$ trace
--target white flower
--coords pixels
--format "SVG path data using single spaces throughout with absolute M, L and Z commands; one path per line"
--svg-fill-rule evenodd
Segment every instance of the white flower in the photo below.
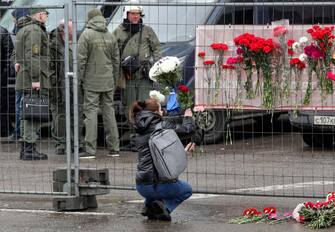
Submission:
M 302 204 L 301 202 L 300 205 L 299 203 L 293 211 L 292 216 L 297 222 L 300 222 L 300 217 L 299 213 L 300 211 L 304 206 L 303 202 Z
M 299 60 L 303 62 L 307 60 L 307 55 L 304 53 L 303 53 L 299 55 Z
M 149 94 L 150 98 L 155 99 L 159 101 L 161 103 L 165 101 L 165 96 L 158 91 L 154 90 L 151 90 Z
M 157 82 L 157 76 L 158 76 L 164 73 L 167 73 L 176 71 L 179 66 L 181 62 L 180 61 L 177 57 L 166 56 L 157 61 L 151 68 L 149 72 L 149 78 L 155 82 Z
M 169 57 L 165 57 L 161 59 L 162 63 L 161 64 L 161 71 L 164 73 L 172 72 L 176 70 L 179 67 L 180 63 L 179 59 L 176 57 L 171 57 L 167 56 Z
M 150 68 L 149 73 L 149 77 L 152 81 L 157 82 L 157 81 L 156 77 L 161 74 L 160 63 L 157 62 Z
M 294 42 L 292 45 L 292 49 L 295 51 L 297 51 L 299 48 L 300 47 L 300 43 L 298 42 Z
M 304 43 L 308 42 L 308 38 L 304 36 L 299 39 L 299 43 L 303 44 Z

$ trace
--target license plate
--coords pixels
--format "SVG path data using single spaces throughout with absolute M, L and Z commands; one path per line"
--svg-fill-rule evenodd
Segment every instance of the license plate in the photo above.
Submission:
M 335 117 L 331 116 L 314 116 L 314 125 L 331 125 L 335 126 Z

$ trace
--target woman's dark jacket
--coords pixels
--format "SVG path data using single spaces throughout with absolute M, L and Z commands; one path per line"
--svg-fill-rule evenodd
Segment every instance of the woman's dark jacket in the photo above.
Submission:
M 135 122 L 134 126 L 138 135 L 136 138 L 136 143 L 138 151 L 138 163 L 136 177 L 136 184 L 150 184 L 157 183 L 157 178 L 156 176 L 148 142 L 151 134 L 154 131 L 156 124 L 162 121 L 162 117 L 156 113 L 149 111 L 142 111 L 137 114 L 135 118 Z M 175 124 L 171 122 L 165 121 L 162 122 L 162 127 L 165 129 L 174 129 L 179 136 L 190 134 L 194 133 L 196 128 L 193 119 L 190 117 L 184 117 L 182 124 Z

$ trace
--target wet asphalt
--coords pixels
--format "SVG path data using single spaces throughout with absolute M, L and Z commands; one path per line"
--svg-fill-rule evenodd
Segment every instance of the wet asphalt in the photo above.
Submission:
M 194 154 L 189 157 L 188 169 L 181 177 L 192 185 L 195 193 L 193 198 L 186 201 L 172 213 L 172 222 L 151 221 L 140 215 L 142 204 L 142 197 L 133 190 L 110 190 L 110 194 L 97 196 L 99 208 L 76 212 L 56 212 L 52 205 L 52 195 L 0 194 L 0 231 L 81 231 L 175 231 L 225 231 L 229 232 L 238 231 L 246 232 L 271 231 L 311 231 L 303 225 L 290 220 L 285 221 L 279 224 L 249 224 L 243 225 L 229 224 L 230 220 L 240 216 L 245 208 L 255 207 L 259 210 L 269 206 L 277 207 L 278 213 L 291 212 L 298 203 L 310 200 L 315 201 L 324 197 L 327 192 L 334 191 L 335 184 L 333 167 L 335 163 L 334 149 L 311 148 L 304 144 L 298 132 L 289 126 L 285 120 L 276 124 L 275 128 L 265 129 L 263 124 L 260 128 L 253 128 L 237 127 L 233 129 L 232 145 L 222 144 L 199 146 Z M 1 152 L 0 161 L 0 192 L 6 192 L 25 191 L 47 193 L 52 191 L 52 174 L 54 170 L 65 167 L 65 157 L 55 155 L 52 146 L 52 142 L 48 139 L 42 139 L 39 145 L 40 149 L 49 154 L 49 159 L 45 161 L 26 162 L 18 160 L 19 144 L 2 143 L 0 147 Z M 113 158 L 106 158 L 106 150 L 101 149 L 96 160 L 81 160 L 81 168 L 108 168 L 110 173 L 110 185 L 127 188 L 133 188 L 137 161 L 136 153 L 128 152 L 121 153 L 121 157 Z M 335 231 L 334 227 L 323 231 Z M 197 193 L 207 193 L 210 195 L 201 195 Z M 252 128 L 253 134 L 249 132 Z

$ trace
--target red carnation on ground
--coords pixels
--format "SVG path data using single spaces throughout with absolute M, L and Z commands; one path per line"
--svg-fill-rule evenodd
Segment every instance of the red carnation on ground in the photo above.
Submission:
M 255 216 L 263 214 L 260 212 L 255 208 L 249 208 L 245 210 L 244 209 L 243 216 L 250 217 Z
M 313 208 L 314 207 L 314 203 L 312 202 L 305 202 L 304 205 L 306 208 Z
M 275 211 L 277 211 L 275 207 L 267 207 L 263 209 L 264 214 L 268 215 L 273 213 L 273 214 L 277 212 Z

